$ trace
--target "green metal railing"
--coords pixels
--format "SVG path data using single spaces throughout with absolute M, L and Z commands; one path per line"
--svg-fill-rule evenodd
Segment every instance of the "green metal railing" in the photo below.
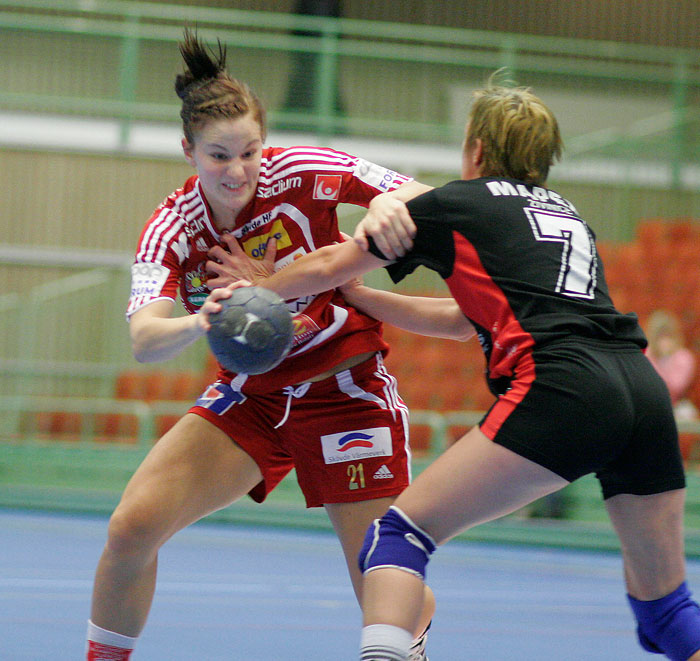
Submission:
M 667 128 L 679 159 L 684 153 L 690 115 L 690 105 L 700 86 L 700 51 L 607 42 L 382 22 L 139 2 L 127 0 L 52 0 L 6 0 L 0 3 L 0 32 L 49 33 L 120 41 L 119 57 L 113 95 L 100 98 L 35 93 L 29 89 L 0 91 L 0 107 L 28 110 L 50 108 L 58 112 L 107 116 L 123 120 L 121 140 L 126 145 L 132 120 L 171 121 L 176 115 L 175 103 L 138 98 L 139 74 L 150 65 L 143 57 L 144 43 L 158 42 L 174 43 L 182 37 L 183 25 L 196 26 L 201 36 L 208 40 L 220 39 L 228 47 L 258 52 L 262 63 L 272 52 L 291 57 L 298 53 L 313 56 L 313 101 L 302 111 L 277 106 L 270 113 L 273 127 L 296 127 L 324 136 L 336 133 L 385 136 L 404 139 L 454 142 L 456 128 L 443 117 L 424 117 L 417 119 L 361 115 L 340 112 L 333 106 L 341 82 L 341 63 L 350 61 L 361 67 L 378 67 L 389 63 L 430 67 L 426 79 L 413 84 L 429 85 L 432 70 L 449 69 L 455 82 L 465 70 L 482 74 L 506 66 L 516 78 L 519 71 L 560 81 L 623 81 L 663 87 L 672 109 Z

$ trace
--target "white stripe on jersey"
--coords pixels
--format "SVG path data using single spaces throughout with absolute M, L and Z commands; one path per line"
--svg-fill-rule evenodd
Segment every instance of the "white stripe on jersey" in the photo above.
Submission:
M 277 216 L 281 213 L 285 214 L 300 227 L 311 252 L 316 249 L 311 227 L 311 221 L 302 211 L 292 204 L 284 202 L 277 205 L 271 209 L 266 210 L 263 214 L 251 219 L 244 225 L 234 230 L 232 233 L 238 240 L 244 238 L 246 234 L 256 229 L 263 224 L 262 218 L 273 218 Z
M 162 263 L 166 250 L 171 239 L 184 228 L 185 220 L 171 209 L 166 209 L 149 225 L 149 231 L 142 242 L 141 247 L 137 253 L 137 261 Z
M 194 188 L 190 193 L 178 196 L 172 208 L 163 208 L 160 213 L 151 222 L 147 231 L 136 254 L 136 261 L 143 261 L 161 263 L 170 241 L 176 234 L 183 230 L 186 223 L 186 218 L 197 217 L 203 209 L 201 198 Z
M 271 186 L 277 181 L 299 172 L 320 170 L 328 172 L 350 173 L 355 174 L 358 165 L 363 159 L 327 149 L 316 149 L 308 147 L 293 147 L 273 156 L 262 158 L 259 179 L 260 184 L 264 186 Z M 392 187 L 395 188 L 413 179 L 382 166 L 367 162 L 369 164 L 393 174 Z
M 165 208 L 149 223 L 148 228 L 143 237 L 136 255 L 136 262 L 150 262 L 154 261 L 154 254 L 161 239 L 161 235 L 171 224 L 174 219 L 178 218 L 177 214 L 173 214 L 172 209 Z
M 352 158 L 346 156 L 340 157 L 331 152 L 316 152 L 312 154 L 308 151 L 288 150 L 282 154 L 276 155 L 271 158 L 264 158 L 261 164 L 259 179 L 261 183 L 268 185 L 272 182 L 296 172 L 310 170 L 316 170 L 338 172 L 353 172 L 358 159 Z
M 345 154 L 328 150 L 316 149 L 309 147 L 292 147 L 272 156 L 263 158 L 261 164 L 269 175 L 275 175 L 279 169 L 287 166 L 288 162 L 325 163 L 333 163 L 352 168 L 358 159 Z
M 383 390 L 387 399 L 391 404 L 392 412 L 399 411 L 404 429 L 405 441 L 405 449 L 408 459 L 408 474 L 409 482 L 412 482 L 412 464 L 411 460 L 412 454 L 410 444 L 410 428 L 409 419 L 410 417 L 408 408 L 401 399 L 398 392 L 398 383 L 395 377 L 390 373 L 387 370 L 381 353 L 377 352 L 376 357 L 377 365 L 376 376 L 385 381 L 386 384 Z
M 268 186 L 274 182 L 298 172 L 311 171 L 317 171 L 322 170 L 326 172 L 352 173 L 355 167 L 348 167 L 340 165 L 329 165 L 320 167 L 315 163 L 299 163 L 279 172 L 272 176 L 264 176 L 262 172 L 260 173 L 259 182 Z

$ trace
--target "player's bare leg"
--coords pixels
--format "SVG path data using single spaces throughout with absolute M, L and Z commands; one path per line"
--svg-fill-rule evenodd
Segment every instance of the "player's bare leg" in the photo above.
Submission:
M 651 603 L 673 594 L 685 582 L 685 561 L 683 531 L 683 512 L 686 490 L 675 490 L 658 494 L 638 496 L 624 493 L 606 500 L 606 506 L 613 525 L 620 539 L 628 594 L 641 612 L 648 610 Z M 681 594 L 676 598 L 672 597 L 674 611 L 684 607 L 689 615 L 683 620 L 676 623 L 678 630 L 670 634 L 676 642 L 684 635 L 689 635 L 688 650 L 700 644 L 700 614 L 691 599 Z M 694 661 L 700 660 L 700 650 L 688 657 Z M 665 613 L 659 611 L 658 617 L 666 621 L 672 619 Z M 655 618 L 657 605 L 651 604 L 650 616 Z M 692 629 L 699 631 L 697 635 L 688 632 Z M 658 607 L 664 607 L 658 601 Z
M 659 494 L 640 496 L 622 494 L 606 500 L 606 506 L 613 525 L 620 539 L 625 569 L 625 576 L 629 593 L 639 599 L 650 600 L 660 598 L 675 589 L 685 578 L 685 566 L 683 532 L 683 522 L 684 490 L 676 490 Z
M 106 630 L 134 637 L 140 634 L 150 609 L 154 591 L 158 550 L 175 532 L 240 498 L 261 480 L 261 474 L 253 459 L 237 446 L 222 432 L 199 416 L 187 414 L 159 440 L 131 479 L 110 521 L 107 542 L 96 572 L 91 619 L 94 624 Z
M 389 497 L 351 503 L 342 503 L 326 504 L 325 508 L 343 549 L 352 583 L 358 602 L 362 605 L 362 575 L 359 568 L 357 559 L 364 540 L 367 529 L 372 521 L 384 515 L 390 505 L 394 502 L 394 497 Z M 420 636 L 427 630 L 435 611 L 435 597 L 430 587 L 426 585 L 421 588 L 423 592 L 421 604 L 421 611 L 417 619 L 417 625 L 412 631 L 414 639 Z
M 452 446 L 422 473 L 411 486 L 396 499 L 395 504 L 422 532 L 430 536 L 437 544 L 441 544 L 460 532 L 473 526 L 513 512 L 536 499 L 564 487 L 568 482 L 554 473 L 489 440 L 478 428 L 474 428 L 458 442 Z M 397 569 L 382 568 L 367 572 L 363 582 L 363 612 L 365 632 L 372 631 L 373 642 L 380 639 L 374 638 L 374 625 L 388 625 L 399 637 L 397 647 L 388 646 L 405 654 L 405 639 L 400 636 L 400 631 L 410 632 L 415 630 L 420 615 L 423 583 L 418 575 Z

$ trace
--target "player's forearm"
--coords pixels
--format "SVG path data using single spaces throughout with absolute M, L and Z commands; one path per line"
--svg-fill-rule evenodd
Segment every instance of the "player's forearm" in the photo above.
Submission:
M 183 317 L 167 318 L 151 317 L 144 321 L 132 320 L 131 329 L 132 353 L 138 362 L 158 362 L 175 357 L 196 340 L 205 334 L 205 330 L 198 324 L 197 315 L 188 315 Z
M 392 191 L 384 194 L 404 202 L 407 202 L 420 195 L 433 189 L 433 187 L 414 180 L 401 185 Z
M 270 289 L 286 300 L 319 293 L 336 287 L 375 268 L 385 265 L 387 262 L 361 250 L 354 242 L 349 241 L 344 243 L 323 247 L 298 259 L 268 278 L 258 280 L 254 283 Z
M 475 334 L 473 326 L 462 313 L 454 299 L 410 296 L 363 286 L 356 286 L 343 291 L 344 296 L 349 303 L 372 317 L 402 329 L 418 334 L 465 341 Z

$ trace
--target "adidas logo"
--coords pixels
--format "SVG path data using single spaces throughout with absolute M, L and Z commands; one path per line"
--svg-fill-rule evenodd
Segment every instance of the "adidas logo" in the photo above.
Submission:
M 393 473 L 385 466 L 387 465 L 382 465 L 375 473 L 373 477 L 375 479 L 393 479 L 394 477 Z

